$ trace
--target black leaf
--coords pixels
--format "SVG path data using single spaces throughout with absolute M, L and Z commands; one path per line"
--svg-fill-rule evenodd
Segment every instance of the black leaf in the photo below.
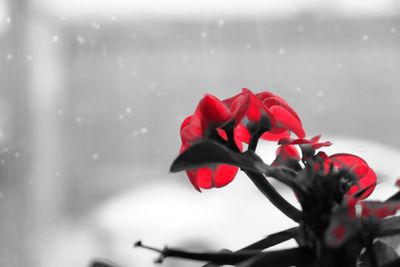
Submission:
M 211 140 L 202 140 L 192 146 L 177 157 L 174 161 L 170 169 L 171 172 L 176 172 L 201 167 L 206 165 L 223 163 L 240 167 L 246 169 L 255 171 L 266 170 L 268 167 L 254 154 L 249 153 L 243 154 L 235 152 L 219 143 Z
M 171 172 L 177 172 L 189 169 L 192 169 L 215 164 L 227 164 L 239 167 L 245 170 L 257 173 L 261 173 L 273 177 L 281 182 L 286 184 L 294 189 L 295 191 L 300 193 L 305 190 L 304 186 L 300 183 L 293 179 L 296 174 L 296 172 L 289 168 L 285 167 L 273 167 L 266 164 L 252 151 L 248 151 L 245 153 L 241 153 L 235 152 L 219 143 L 211 140 L 202 140 L 192 146 L 177 157 L 174 161 L 170 169 Z

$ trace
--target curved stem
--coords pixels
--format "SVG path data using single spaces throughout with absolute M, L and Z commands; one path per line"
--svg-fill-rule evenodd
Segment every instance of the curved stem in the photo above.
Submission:
M 246 170 L 244 171 L 256 186 L 270 201 L 274 205 L 282 212 L 291 219 L 296 222 L 300 222 L 304 217 L 302 212 L 293 206 L 283 198 L 262 174 Z

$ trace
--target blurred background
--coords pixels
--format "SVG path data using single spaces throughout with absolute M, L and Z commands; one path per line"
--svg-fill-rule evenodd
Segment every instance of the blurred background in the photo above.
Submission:
M 344 149 L 356 149 L 382 166 L 382 176 L 394 176 L 400 170 L 386 171 L 384 164 L 396 165 L 400 148 L 399 102 L 400 95 L 400 3 L 395 0 L 280 0 L 219 1 L 171 0 L 166 1 L 108 0 L 0 0 L 0 265 L 14 267 L 87 266 L 92 258 L 107 258 L 125 266 L 150 266 L 155 254 L 133 250 L 132 243 L 140 238 L 156 246 L 168 244 L 190 248 L 238 248 L 277 229 L 291 225 L 275 211 L 260 212 L 267 204 L 241 175 L 229 186 L 219 191 L 211 190 L 200 194 L 193 190 L 183 174 L 168 174 L 169 165 L 177 154 L 180 146 L 179 127 L 182 119 L 191 113 L 204 93 L 212 93 L 221 98 L 229 97 L 246 87 L 255 91 L 270 90 L 285 98 L 298 112 L 309 135 L 319 133 L 337 138 Z M 180 264 L 169 260 L 164 266 L 176 266 Z M 376 150 L 366 150 L 365 144 L 370 144 Z M 261 150 L 273 152 L 265 145 Z

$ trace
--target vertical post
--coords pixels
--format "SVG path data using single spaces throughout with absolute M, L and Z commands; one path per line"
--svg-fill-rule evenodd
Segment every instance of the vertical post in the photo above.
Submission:
M 34 228 L 34 234 L 32 238 L 34 246 L 32 251 L 37 258 L 37 266 L 45 266 L 52 261 L 52 239 L 57 226 L 63 222 L 63 212 L 65 197 L 63 182 L 63 157 L 65 153 L 63 148 L 62 131 L 63 121 L 67 118 L 64 112 L 63 83 L 63 74 L 62 70 L 63 64 L 63 46 L 59 36 L 61 29 L 56 19 L 39 13 L 33 10 L 27 18 L 26 41 L 27 46 L 25 50 L 32 58 L 29 64 L 28 83 L 28 91 L 30 122 L 30 143 L 32 151 L 30 178 L 32 182 L 31 191 Z
M 3 54 L 0 54 L 2 86 L 0 93 L 0 102 L 4 102 L 7 109 L 7 114 L 2 114 L 3 118 L 7 117 L 6 127 L 2 133 L 4 140 L 0 146 L 0 266 L 20 266 L 41 267 L 51 265 L 52 249 L 50 242 L 54 228 L 64 218 L 62 213 L 64 201 L 62 170 L 63 166 L 62 129 L 63 84 L 62 79 L 62 46 L 55 41 L 54 37 L 59 29 L 59 25 L 56 20 L 48 16 L 44 16 L 32 7 L 34 2 L 26 0 L 6 0 L 10 10 L 8 30 L 4 39 Z

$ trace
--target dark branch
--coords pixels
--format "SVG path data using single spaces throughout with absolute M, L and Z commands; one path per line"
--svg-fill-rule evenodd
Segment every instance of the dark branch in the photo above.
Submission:
M 293 206 L 280 195 L 276 190 L 262 174 L 250 171 L 244 171 L 256 186 L 270 201 L 274 205 L 282 212 L 291 219 L 296 222 L 300 222 L 303 218 L 302 212 Z

